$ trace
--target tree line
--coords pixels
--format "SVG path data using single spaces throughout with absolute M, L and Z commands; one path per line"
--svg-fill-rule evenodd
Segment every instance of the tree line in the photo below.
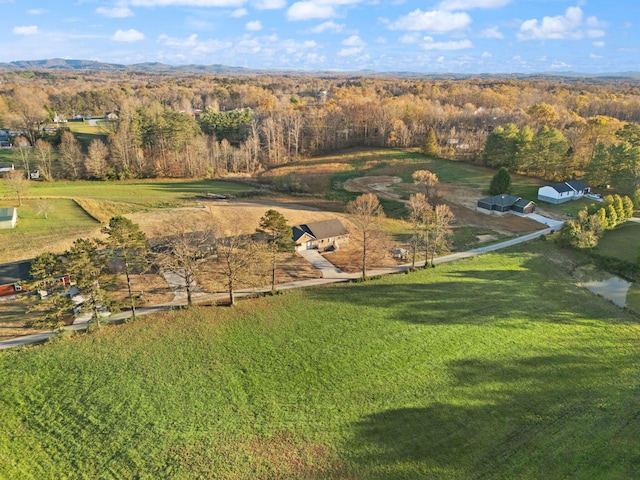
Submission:
M 5 71 L 0 89 L 0 123 L 22 132 L 29 146 L 37 147 L 21 163 L 39 167 L 51 178 L 119 178 L 151 176 L 201 177 L 254 172 L 293 161 L 302 156 L 319 154 L 355 146 L 408 148 L 421 146 L 426 154 L 498 167 L 549 179 L 589 176 L 591 183 L 611 183 L 628 192 L 637 187 L 637 132 L 640 119 L 640 90 L 635 79 L 612 81 L 555 77 L 521 78 L 474 77 L 461 79 L 291 75 L 232 76 L 83 73 L 63 73 L 27 76 Z M 110 133 L 90 144 L 77 145 L 62 130 L 48 135 L 41 127 L 56 116 L 103 115 L 108 111 L 117 112 L 118 118 L 109 123 Z

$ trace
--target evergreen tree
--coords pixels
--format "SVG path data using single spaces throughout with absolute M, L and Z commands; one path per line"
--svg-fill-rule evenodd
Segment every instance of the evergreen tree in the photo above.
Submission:
M 129 303 L 131 308 L 132 316 L 135 320 L 135 299 L 132 292 L 131 279 L 131 274 L 137 271 L 142 271 L 148 266 L 147 256 L 149 252 L 149 247 L 147 238 L 144 232 L 141 231 L 138 225 L 127 218 L 122 216 L 118 216 L 111 218 L 108 226 L 101 230 L 109 236 L 105 244 L 110 250 L 113 257 L 119 260 L 122 264 L 122 268 L 126 278 Z
M 277 253 L 282 252 L 291 251 L 294 245 L 292 231 L 291 227 L 287 225 L 287 220 L 281 213 L 276 210 L 270 209 L 266 213 L 260 220 L 258 232 L 266 233 L 268 237 L 267 241 L 269 249 L 272 255 L 272 291 L 275 291 L 276 283 L 277 257 Z
M 425 139 L 421 147 L 421 152 L 425 155 L 432 157 L 435 157 L 439 155 L 439 147 L 437 137 L 434 129 L 430 127 L 427 131 Z
M 505 193 L 510 193 L 511 187 L 511 179 L 510 175 L 508 171 L 505 167 L 501 167 L 498 171 L 493 177 L 490 184 L 489 189 L 489 195 L 497 195 Z

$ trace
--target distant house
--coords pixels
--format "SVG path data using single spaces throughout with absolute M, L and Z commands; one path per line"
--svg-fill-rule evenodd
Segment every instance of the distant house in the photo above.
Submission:
M 0 173 L 4 173 L 12 171 L 15 169 L 14 164 L 0 164 Z
M 296 244 L 296 251 L 316 249 L 324 251 L 333 249 L 336 250 L 342 245 L 346 245 L 349 240 L 349 232 L 337 218 L 334 219 L 303 224 L 292 227 L 293 235 L 293 239 Z
M 11 144 L 9 136 L 9 130 L 7 129 L 0 129 L 0 148 L 10 149 L 11 148 Z
M 538 199 L 547 202 L 555 204 L 563 203 L 570 200 L 581 198 L 586 194 L 590 192 L 590 188 L 586 182 L 581 180 L 570 180 L 572 181 L 560 182 L 538 188 Z
M 118 120 L 119 116 L 119 112 L 115 111 L 111 111 L 113 112 L 106 112 L 105 115 L 105 119 L 108 120 Z
M 0 297 L 14 295 L 20 293 L 24 293 L 24 287 L 22 283 L 29 279 L 29 275 L 31 264 L 31 260 L 15 262 L 0 265 Z
M 13 207 L 8 208 L 0 208 L 0 229 L 10 229 L 14 228 L 17 222 L 17 209 Z
M 503 215 L 507 213 L 527 214 L 535 212 L 535 202 L 511 195 L 503 194 L 479 199 L 477 203 L 477 209 L 479 212 L 497 215 Z

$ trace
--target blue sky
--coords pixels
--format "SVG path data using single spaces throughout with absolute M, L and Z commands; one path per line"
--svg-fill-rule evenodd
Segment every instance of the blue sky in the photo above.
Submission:
M 424 1 L 406 0 L 70 0 L 0 0 L 0 62 L 54 58 L 82 59 L 116 63 L 161 62 L 171 64 L 221 64 L 253 68 L 279 68 L 307 70 L 345 70 L 408 71 L 430 73 L 505 73 L 572 72 L 593 73 L 640 71 L 640 3 L 635 0 L 451 0 Z

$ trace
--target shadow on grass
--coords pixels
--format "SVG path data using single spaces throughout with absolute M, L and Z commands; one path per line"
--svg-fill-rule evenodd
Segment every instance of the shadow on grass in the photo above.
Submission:
M 359 306 L 383 311 L 390 320 L 397 320 L 416 324 L 433 325 L 465 324 L 482 325 L 499 322 L 503 325 L 522 325 L 524 321 L 536 322 L 575 323 L 581 318 L 610 318 L 613 307 L 585 290 L 579 288 L 569 276 L 564 274 L 552 275 L 534 257 L 515 269 L 471 269 L 450 271 L 422 270 L 412 274 L 405 282 L 387 278 L 344 288 L 340 293 L 341 301 Z M 317 289 L 308 293 L 312 298 L 329 302 L 335 301 L 335 289 Z
M 470 359 L 450 363 L 453 384 L 451 402 L 434 403 L 427 406 L 386 410 L 363 417 L 352 426 L 353 434 L 345 447 L 355 455 L 354 463 L 362 479 L 418 478 L 638 478 L 640 427 L 637 370 L 621 374 L 629 364 L 638 364 L 638 354 L 626 357 L 613 346 L 590 349 L 589 355 L 572 354 L 528 357 L 520 360 L 498 361 L 482 359 Z

